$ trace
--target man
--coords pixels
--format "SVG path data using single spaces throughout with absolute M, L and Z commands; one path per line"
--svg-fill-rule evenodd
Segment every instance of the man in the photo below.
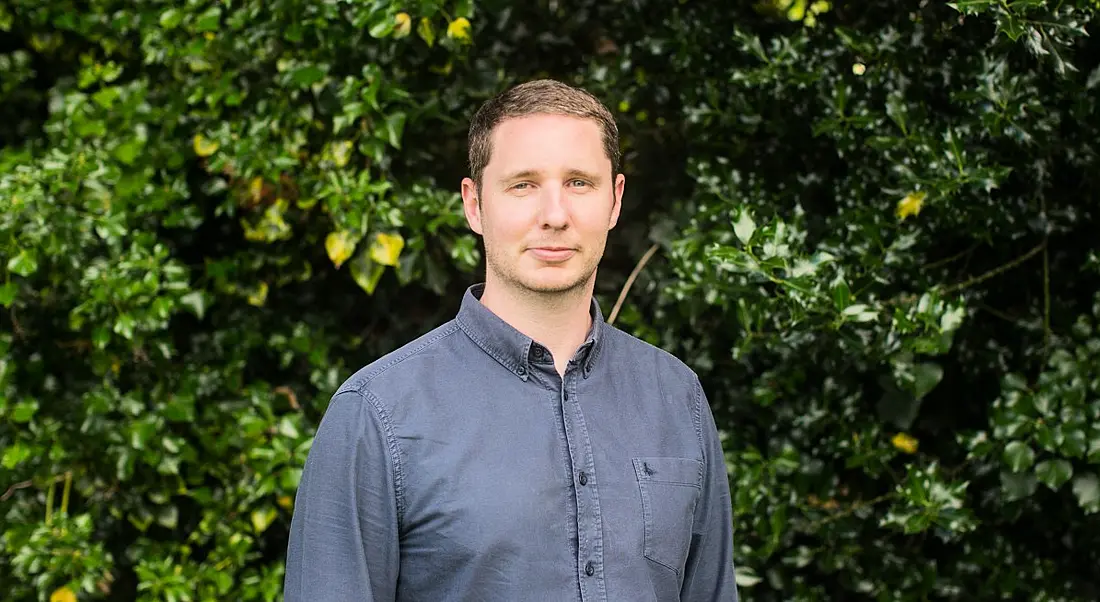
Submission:
M 324 416 L 305 465 L 292 521 L 285 588 L 286 602 L 387 601 L 736 601 L 729 483 L 714 421 L 697 376 L 677 359 L 606 324 L 593 297 L 594 281 L 609 230 L 617 224 L 625 180 L 619 172 L 618 130 L 609 111 L 591 94 L 545 79 L 520 85 L 487 102 L 475 115 L 469 131 L 470 176 L 461 186 L 467 223 L 484 239 L 486 281 L 467 290 L 456 318 L 361 369 L 338 388 Z

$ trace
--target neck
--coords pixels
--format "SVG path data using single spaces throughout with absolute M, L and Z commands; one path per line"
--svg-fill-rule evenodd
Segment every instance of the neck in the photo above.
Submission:
M 546 347 L 552 353 L 558 373 L 564 374 L 566 366 L 586 339 L 591 326 L 590 310 L 594 279 L 583 286 L 568 292 L 542 294 L 534 292 L 518 290 L 501 285 L 488 278 L 480 303 L 514 328 Z

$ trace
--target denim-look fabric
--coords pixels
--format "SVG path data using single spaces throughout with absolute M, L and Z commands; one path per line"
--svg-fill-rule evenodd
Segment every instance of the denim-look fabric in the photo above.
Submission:
M 336 391 L 316 434 L 297 493 L 288 550 L 285 598 L 287 602 L 611 601 L 615 602 L 736 601 L 729 483 L 713 417 L 696 375 L 678 359 L 605 323 L 597 303 L 592 303 L 593 329 L 561 378 L 547 349 L 504 322 L 479 302 L 483 284 L 467 290 L 456 318 L 359 370 Z

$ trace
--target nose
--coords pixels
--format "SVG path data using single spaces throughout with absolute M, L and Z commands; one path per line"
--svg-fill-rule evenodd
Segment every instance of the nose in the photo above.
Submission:
M 563 229 L 567 227 L 569 219 L 565 198 L 560 187 L 556 186 L 544 186 L 541 190 L 539 219 L 541 228 L 552 229 Z

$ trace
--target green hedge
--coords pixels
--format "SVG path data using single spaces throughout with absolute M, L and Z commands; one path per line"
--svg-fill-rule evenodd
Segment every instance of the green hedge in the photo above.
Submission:
M 294 493 L 312 434 L 334 388 L 354 369 L 453 315 L 463 288 L 481 277 L 481 248 L 462 218 L 457 184 L 464 171 L 466 122 L 481 100 L 515 82 L 548 75 L 588 87 L 620 117 L 628 183 L 623 218 L 612 236 L 596 292 L 609 314 L 639 259 L 647 258 L 615 317 L 616 325 L 679 355 L 702 375 L 726 443 L 736 521 L 738 580 L 745 600 L 1092 600 L 1100 597 L 1100 352 L 1097 242 L 1100 52 L 1096 1 L 986 0 L 839 3 L 780 0 L 731 4 L 679 1 L 592 2 L 243 0 L 170 2 L 11 0 L 0 6 L 0 421 L 0 595 L 3 600 L 277 600 Z

